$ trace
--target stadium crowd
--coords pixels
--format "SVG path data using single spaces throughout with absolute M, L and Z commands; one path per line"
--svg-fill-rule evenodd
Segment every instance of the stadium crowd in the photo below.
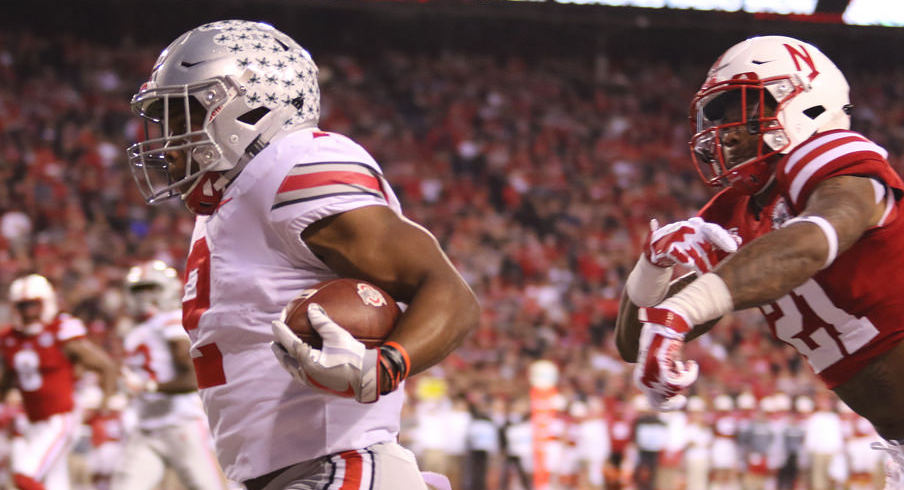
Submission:
M 611 338 L 624 279 L 634 263 L 651 217 L 667 222 L 687 217 L 712 194 L 699 180 L 688 158 L 687 106 L 704 66 L 617 56 L 532 58 L 448 52 L 438 55 L 391 51 L 373 60 L 332 53 L 314 53 L 320 67 L 323 98 L 321 128 L 347 134 L 367 148 L 381 164 L 409 216 L 430 228 L 483 302 L 482 326 L 440 367 L 409 380 L 402 438 L 420 456 L 422 467 L 450 474 L 455 489 L 529 488 L 531 459 L 529 364 L 542 358 L 558 365 L 561 423 L 549 445 L 560 455 L 549 462 L 554 488 L 605 488 L 765 488 L 873 488 L 872 474 L 880 469 L 878 454 L 846 449 L 874 437 L 824 389 L 791 348 L 774 341 L 756 314 L 736 314 L 688 348 L 687 357 L 699 360 L 703 373 L 686 412 L 657 416 L 645 407 L 631 383 L 629 366 L 621 362 Z M 126 270 L 139 261 L 157 258 L 182 269 L 194 218 L 176 201 L 148 208 L 132 181 L 122 149 L 142 136 L 143 126 L 129 111 L 128 101 L 158 54 L 157 47 L 126 42 L 115 48 L 66 35 L 47 38 L 24 32 L 2 32 L 0 43 L 0 291 L 23 273 L 40 272 L 56 286 L 62 306 L 86 322 L 91 338 L 116 357 L 122 350 L 118 334 L 129 324 L 124 314 L 123 283 Z M 886 77 L 848 75 L 853 89 L 854 127 L 889 150 L 889 160 L 901 171 L 904 161 L 904 72 L 889 72 Z M 6 399 L 2 418 L 9 436 L 14 430 L 15 396 Z M 73 449 L 76 459 L 91 453 L 91 425 L 85 425 L 85 439 Z M 10 305 L 0 300 L 0 320 L 9 321 Z M 76 474 L 77 483 L 91 489 L 90 478 Z

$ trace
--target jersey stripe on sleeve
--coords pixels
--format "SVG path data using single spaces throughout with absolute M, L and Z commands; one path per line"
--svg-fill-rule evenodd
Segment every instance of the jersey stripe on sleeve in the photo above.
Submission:
M 291 169 L 278 188 L 272 210 L 291 204 L 338 195 L 365 194 L 385 199 L 379 179 L 374 170 L 364 164 L 356 162 L 319 162 L 298 164 Z
M 802 191 L 813 176 L 817 174 L 826 167 L 842 160 L 844 165 L 860 160 L 873 159 L 884 160 L 887 156 L 886 150 L 856 133 L 850 132 L 836 132 L 818 138 L 798 149 L 789 159 L 783 170 L 790 178 L 789 193 L 792 203 L 797 204 Z

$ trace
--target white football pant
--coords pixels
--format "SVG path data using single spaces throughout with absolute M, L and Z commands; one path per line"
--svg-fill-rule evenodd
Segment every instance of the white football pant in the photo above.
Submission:
M 111 490 L 155 490 L 162 480 L 167 468 L 171 468 L 185 487 L 195 490 L 223 490 L 227 488 L 214 454 L 208 429 L 203 419 L 186 420 L 183 424 L 152 430 L 136 429 L 128 435 L 119 466 L 113 474 Z

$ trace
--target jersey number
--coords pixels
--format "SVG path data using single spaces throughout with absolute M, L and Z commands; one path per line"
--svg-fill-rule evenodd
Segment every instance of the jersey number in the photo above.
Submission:
M 818 373 L 839 361 L 846 355 L 854 353 L 875 337 L 879 332 L 867 317 L 855 317 L 833 304 L 824 291 L 814 280 L 810 279 L 776 302 L 762 307 L 763 314 L 774 322 L 776 336 L 793 347 L 807 358 L 814 371 Z M 828 325 L 815 328 L 805 335 L 805 327 L 820 321 Z M 809 309 L 813 314 L 806 317 L 807 325 L 804 325 L 804 315 L 801 311 L 801 306 Z
M 20 350 L 13 356 L 13 361 L 21 389 L 24 391 L 31 392 L 40 389 L 43 383 L 43 379 L 40 372 L 40 359 L 36 352 L 29 350 Z
M 183 326 L 189 333 L 197 328 L 201 315 L 210 307 L 210 252 L 205 238 L 200 238 L 193 245 L 187 261 L 183 303 Z M 195 369 L 198 387 L 202 389 L 225 384 L 226 380 L 221 352 L 215 343 L 209 343 L 192 350 L 192 359 Z

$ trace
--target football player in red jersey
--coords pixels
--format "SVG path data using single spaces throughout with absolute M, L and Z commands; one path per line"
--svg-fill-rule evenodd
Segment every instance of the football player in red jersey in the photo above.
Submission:
M 681 403 L 681 393 L 697 378 L 697 364 L 681 360 L 682 343 L 706 331 L 724 313 L 759 306 L 775 336 L 796 348 L 825 383 L 852 408 L 870 421 L 888 442 L 880 447 L 890 454 L 888 484 L 904 486 L 904 349 L 904 304 L 899 299 L 904 273 L 904 219 L 901 215 L 902 180 L 886 161 L 887 151 L 850 129 L 850 108 L 847 80 L 831 60 L 811 44 L 783 36 L 753 37 L 730 48 L 714 64 L 692 102 L 692 158 L 706 183 L 725 187 L 693 218 L 652 231 L 640 260 L 628 279 L 618 322 L 618 346 L 625 361 L 636 362 L 635 381 L 657 407 L 668 409 Z M 668 288 L 674 263 L 695 267 L 699 273 Z
M 4 361 L 4 376 L 0 386 L 3 395 L 13 387 L 20 391 L 29 423 L 22 436 L 13 441 L 12 466 L 14 484 L 22 490 L 69 489 L 69 480 L 66 456 L 77 428 L 81 421 L 73 398 L 75 377 L 73 359 L 85 367 L 99 373 L 104 394 L 103 406 L 116 387 L 118 371 L 114 361 L 102 350 L 87 339 L 85 326 L 79 319 L 58 311 L 55 291 L 46 278 L 35 273 L 17 279 L 11 284 L 9 298 L 17 315 L 15 324 L 0 335 L 0 352 Z

